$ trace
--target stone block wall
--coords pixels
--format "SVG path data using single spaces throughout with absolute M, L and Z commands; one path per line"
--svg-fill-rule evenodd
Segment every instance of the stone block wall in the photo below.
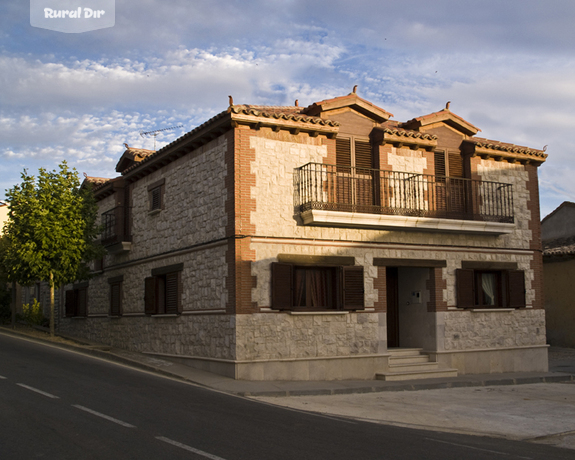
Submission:
M 193 357 L 221 359 L 235 359 L 235 317 L 228 315 L 187 315 L 164 317 L 151 317 L 143 315 L 137 316 L 125 316 L 117 318 L 102 317 L 80 318 L 63 318 L 60 323 L 59 332 L 85 338 L 92 341 L 114 347 L 140 352 Z
M 545 315 L 543 310 L 537 309 L 520 309 L 522 310 L 486 312 L 476 311 L 457 311 L 441 313 L 444 320 L 444 351 L 459 350 L 472 350 L 490 348 L 506 348 L 530 346 L 545 345 Z
M 363 313 L 312 314 L 268 313 L 237 316 L 237 356 L 239 360 L 269 360 L 295 358 L 342 357 L 376 354 L 380 349 L 380 313 Z
M 132 248 L 127 258 L 131 260 L 142 258 L 219 239 L 224 237 L 227 223 L 227 215 L 225 209 L 227 194 L 225 179 L 227 172 L 225 161 L 225 154 L 228 147 L 226 136 L 221 136 L 193 152 L 182 157 L 134 183 L 132 191 Z M 164 192 L 164 209 L 154 213 L 149 211 L 148 186 L 162 179 L 165 179 Z

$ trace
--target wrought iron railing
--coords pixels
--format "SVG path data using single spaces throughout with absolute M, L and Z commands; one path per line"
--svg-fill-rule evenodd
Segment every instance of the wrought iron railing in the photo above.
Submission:
M 129 220 L 127 214 L 128 208 L 124 206 L 118 206 L 101 214 L 102 236 L 102 245 L 108 245 L 124 241 L 132 241 L 126 224 Z
M 510 223 L 514 223 L 512 184 L 412 173 L 370 169 L 314 163 L 309 163 L 297 169 L 294 177 L 296 198 L 296 204 L 300 212 L 315 209 L 360 213 L 429 217 Z

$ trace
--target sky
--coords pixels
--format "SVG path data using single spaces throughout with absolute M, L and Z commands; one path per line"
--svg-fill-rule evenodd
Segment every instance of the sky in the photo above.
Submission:
M 41 167 L 52 170 L 65 160 L 81 174 L 115 178 L 115 166 L 127 143 L 133 147 L 154 149 L 154 138 L 141 137 L 140 132 L 184 125 L 156 136 L 158 149 L 227 108 L 230 94 L 236 104 L 292 105 L 297 98 L 300 106 L 349 93 L 357 83 L 359 96 L 394 114 L 393 120 L 403 121 L 443 109 L 448 100 L 452 111 L 482 130 L 478 136 L 545 150 L 549 158 L 539 169 L 542 218 L 565 201 L 575 201 L 575 142 L 571 136 L 575 125 L 575 3 L 571 0 L 402 0 L 236 0 L 115 0 L 115 27 L 80 33 L 63 33 L 30 26 L 30 2 L 2 0 L 0 12 L 0 200 L 6 197 L 6 190 L 19 183 L 24 169 L 33 174 Z M 80 6 L 90 6 L 90 0 L 68 0 Z

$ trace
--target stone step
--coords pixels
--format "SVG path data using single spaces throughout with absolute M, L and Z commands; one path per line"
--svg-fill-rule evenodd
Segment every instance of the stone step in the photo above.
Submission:
M 394 372 L 376 373 L 376 380 L 395 381 L 425 379 L 436 378 L 453 377 L 457 376 L 457 369 L 439 369 L 435 370 L 402 372 Z
M 421 355 L 405 356 L 394 357 L 396 356 L 390 356 L 389 361 L 390 365 L 410 364 L 415 363 L 425 363 L 429 362 L 429 355 L 425 355 Z
M 423 362 L 402 364 L 398 364 L 390 362 L 389 365 L 389 371 L 394 373 L 399 372 L 413 372 L 433 370 L 439 370 L 440 368 L 438 362 Z
M 423 350 L 422 348 L 389 348 L 388 351 L 392 358 L 402 356 L 415 356 L 420 355 Z

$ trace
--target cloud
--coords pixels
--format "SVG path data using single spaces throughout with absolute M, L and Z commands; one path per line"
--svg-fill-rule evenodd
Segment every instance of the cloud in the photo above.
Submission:
M 0 187 L 13 184 L 23 166 L 54 168 L 63 157 L 92 174 L 110 175 L 124 143 L 143 145 L 138 132 L 184 123 L 188 130 L 226 108 L 229 93 L 237 103 L 280 105 L 299 99 L 301 105 L 350 92 L 354 84 L 359 84 L 359 94 L 389 111 L 400 121 L 441 109 L 449 99 L 452 110 L 482 129 L 482 136 L 539 148 L 548 143 L 549 161 L 540 168 L 541 194 L 545 209 L 557 206 L 559 201 L 575 195 L 570 153 L 575 149 L 569 135 L 575 119 L 574 55 L 575 29 L 571 25 L 575 3 L 569 0 L 503 2 L 496 0 L 465 2 L 458 0 L 409 0 L 400 3 L 383 0 L 254 1 L 209 0 L 125 0 L 116 4 L 116 27 L 83 34 L 64 34 L 30 27 L 27 2 L 4 2 L 0 7 L 0 83 L 2 89 L 0 157 L 5 167 L 0 179 Z

